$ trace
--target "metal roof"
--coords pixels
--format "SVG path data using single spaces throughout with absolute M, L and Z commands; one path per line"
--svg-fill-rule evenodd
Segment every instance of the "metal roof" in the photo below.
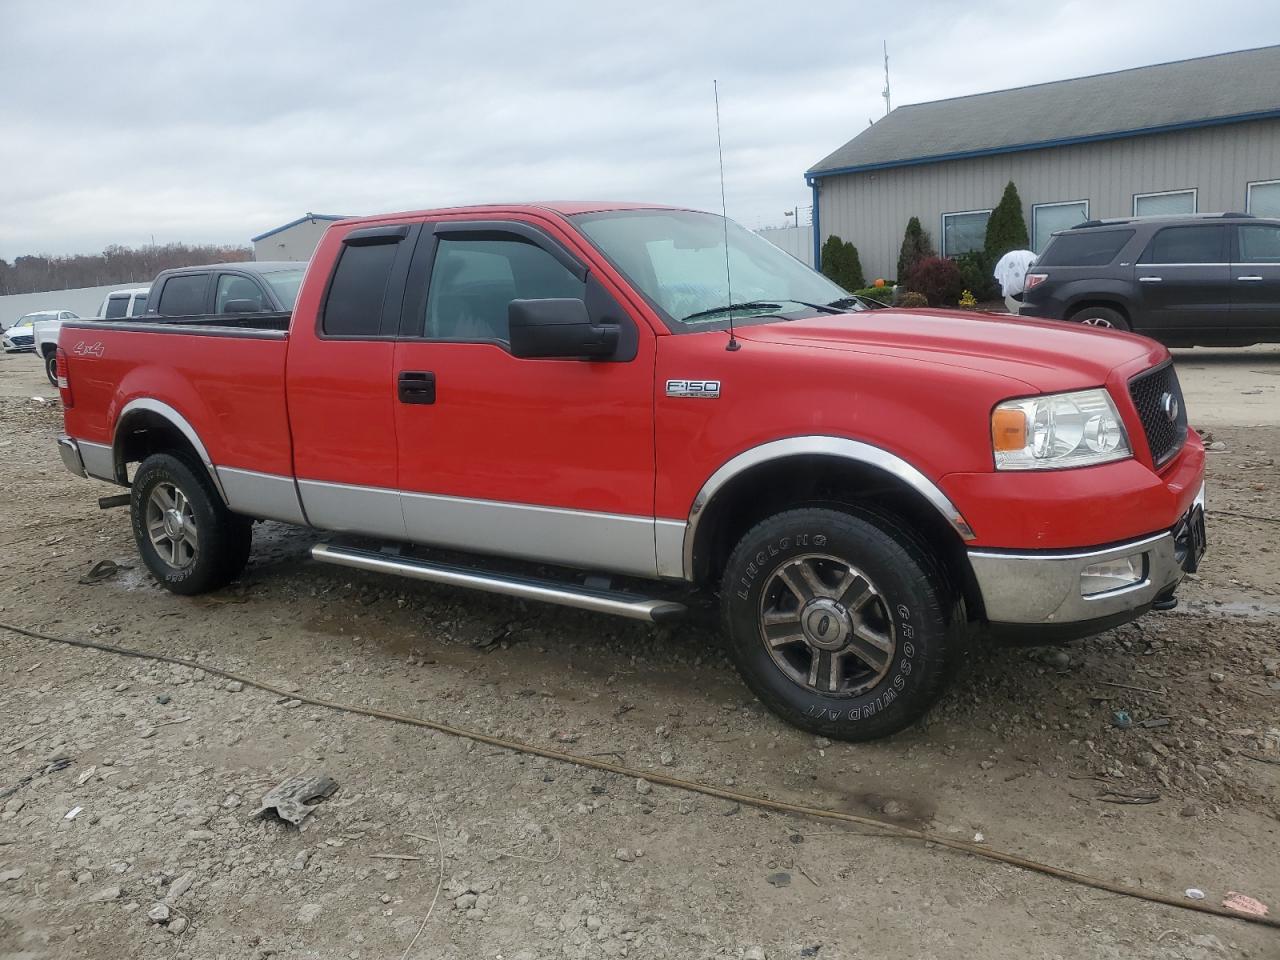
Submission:
M 307 214 L 285 224 L 278 226 L 251 238 L 251 242 L 255 243 L 280 232 L 309 221 L 336 221 L 350 219 L 346 216 L 319 214 L 307 213 Z
M 830 175 L 1029 150 L 1260 119 L 1280 117 L 1280 49 L 1277 45 L 931 102 L 899 107 L 806 171 L 810 180 Z

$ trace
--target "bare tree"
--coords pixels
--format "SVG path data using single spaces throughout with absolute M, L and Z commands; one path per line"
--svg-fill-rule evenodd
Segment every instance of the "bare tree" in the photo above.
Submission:
M 248 261 L 254 253 L 249 247 L 172 243 L 161 246 L 150 245 L 137 248 L 113 245 L 96 255 L 55 256 L 42 254 L 17 256 L 11 264 L 0 258 L 0 295 L 49 291 L 116 284 L 147 283 L 164 269 L 207 263 Z

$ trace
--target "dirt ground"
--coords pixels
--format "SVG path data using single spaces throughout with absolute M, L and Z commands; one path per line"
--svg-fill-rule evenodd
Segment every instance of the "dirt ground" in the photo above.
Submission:
M 426 958 L 946 958 L 1280 958 L 1280 932 L 1135 901 L 916 843 L 737 805 L 240 689 L 202 672 L 69 649 L 0 632 L 0 958 L 400 958 L 431 911 L 410 956 Z M 51 443 L 62 423 L 58 404 L 31 356 L 0 357 L 0 621 L 196 659 L 326 698 L 406 713 L 754 793 L 870 815 L 964 839 L 1176 896 L 1195 886 L 1216 903 L 1230 890 L 1250 894 L 1280 911 L 1280 552 L 1280 348 L 1178 352 L 1192 418 L 1226 446 L 1210 455 L 1210 555 L 1177 609 L 1060 649 L 981 649 L 928 721 L 884 743 L 833 746 L 780 724 L 755 702 L 728 665 L 714 632 L 695 625 L 669 629 L 316 565 L 306 555 L 316 534 L 269 524 L 256 528 L 253 562 L 240 582 L 215 595 L 187 600 L 161 591 L 137 565 L 102 583 L 79 582 L 97 560 L 136 564 L 126 510 L 98 511 L 106 487 L 67 475 Z M 299 828 L 254 818 L 259 799 L 281 779 L 300 773 L 331 775 L 339 787 Z M 1157 802 L 1129 806 L 1105 791 L 1152 792 Z M 1111 724 L 1118 709 L 1133 717 L 1129 730 Z

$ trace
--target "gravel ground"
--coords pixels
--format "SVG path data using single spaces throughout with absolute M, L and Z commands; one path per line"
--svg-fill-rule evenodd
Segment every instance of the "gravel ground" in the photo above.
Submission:
M 0 957 L 401 958 L 431 912 L 409 956 L 429 958 L 762 957 L 1207 958 L 1280 956 L 1278 932 L 1129 900 L 912 842 L 745 807 L 267 695 L 196 671 L 0 636 Z M 969 840 L 1172 895 L 1197 886 L 1213 901 L 1239 890 L 1280 909 L 1275 859 L 1280 831 L 1280 557 L 1275 553 L 1280 426 L 1212 425 L 1210 556 L 1178 609 L 1061 649 L 982 649 L 927 722 L 883 743 L 834 746 L 783 726 L 757 704 L 730 670 L 714 632 L 697 624 L 668 629 L 315 565 L 305 555 L 316 535 L 268 523 L 255 529 L 255 556 L 242 580 L 219 594 L 184 600 L 157 589 L 138 565 L 96 585 L 78 581 L 100 559 L 135 564 L 127 513 L 95 508 L 107 488 L 66 475 L 52 446 L 61 414 L 31 357 L 0 358 L 0 621 L 195 659 L 322 697 L 405 713 L 753 793 L 868 815 Z M 339 786 L 299 828 L 253 816 L 264 793 L 287 776 L 328 774 Z M 1238 389 L 1273 388 L 1279 353 L 1240 362 Z M 1130 806 L 1108 790 L 1159 797 Z M 1110 722 L 1123 709 L 1136 725 L 1121 731 Z

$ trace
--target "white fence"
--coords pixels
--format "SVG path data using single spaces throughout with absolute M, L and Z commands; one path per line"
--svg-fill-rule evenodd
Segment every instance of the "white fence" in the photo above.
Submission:
M 45 310 L 69 310 L 82 317 L 94 317 L 107 294 L 112 291 L 147 285 L 144 283 L 122 282 L 103 286 L 0 296 L 0 324 L 6 327 L 25 314 Z
M 814 266 L 813 245 L 813 227 L 809 225 L 798 227 L 765 228 L 755 231 L 761 236 L 810 267 Z

